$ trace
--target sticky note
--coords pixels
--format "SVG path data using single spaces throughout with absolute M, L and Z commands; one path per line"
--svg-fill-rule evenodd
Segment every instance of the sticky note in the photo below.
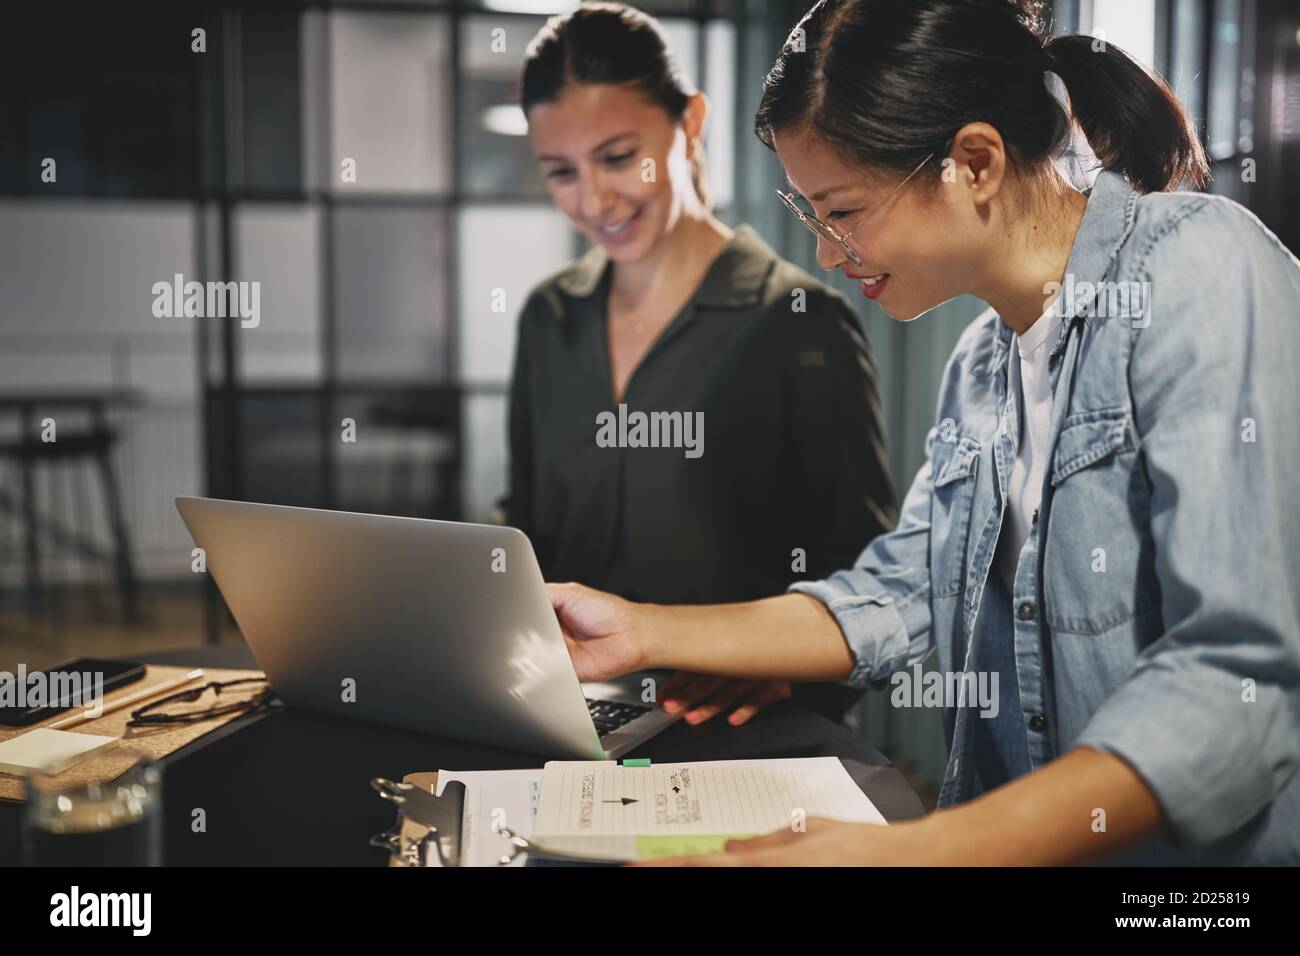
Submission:
M 630 758 L 622 760 L 622 766 L 627 767 L 651 767 L 651 758 Z
M 748 839 L 758 835 L 750 833 L 737 833 L 735 834 L 702 834 L 642 835 L 635 838 L 637 859 L 642 860 L 658 859 L 667 857 L 703 854 L 719 854 L 725 852 L 726 841 Z
M 0 772 L 25 776 L 36 773 L 57 774 L 82 761 L 117 747 L 120 741 L 118 737 L 78 733 L 41 727 L 0 743 Z

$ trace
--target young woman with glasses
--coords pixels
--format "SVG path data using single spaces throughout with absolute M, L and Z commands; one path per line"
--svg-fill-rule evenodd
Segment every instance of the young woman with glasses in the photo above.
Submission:
M 830 680 L 887 688 L 896 706 L 913 705 L 922 661 L 934 650 L 944 683 L 968 693 L 941 701 L 949 758 L 935 814 L 883 828 L 830 822 L 741 842 L 696 863 L 1057 864 L 1118 857 L 1130 862 L 1300 863 L 1300 515 L 1290 490 L 1300 469 L 1300 324 L 1300 264 L 1250 212 L 1225 199 L 1173 188 L 1203 183 L 1207 164 L 1187 116 L 1167 88 L 1116 47 L 1083 35 L 1042 39 L 1036 4 L 997 0 L 820 0 L 801 21 L 766 79 L 755 127 L 808 207 L 782 197 L 817 235 L 819 264 L 855 277 L 889 315 L 907 322 L 959 294 L 977 295 L 992 307 L 963 333 L 942 379 L 925 461 L 905 499 L 898 528 L 869 542 L 852 566 L 768 600 L 704 608 L 636 604 L 573 584 L 552 586 L 553 600 L 583 680 L 655 665 L 751 679 Z M 1074 124 L 1086 137 L 1101 169 L 1088 191 L 1074 189 L 1056 168 Z M 1063 81 L 1068 103 L 1052 95 L 1050 74 Z

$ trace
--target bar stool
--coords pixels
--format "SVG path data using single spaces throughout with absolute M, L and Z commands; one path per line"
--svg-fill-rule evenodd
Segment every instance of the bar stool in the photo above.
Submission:
M 119 435 L 98 413 L 90 425 L 80 428 L 61 427 L 56 442 L 42 442 L 38 436 L 26 432 L 19 438 L 0 441 L 0 465 L 12 465 L 18 472 L 20 489 L 16 497 L 0 487 L 0 509 L 17 514 L 22 529 L 25 581 L 30 596 L 45 604 L 46 591 L 41 557 L 47 542 L 51 552 L 58 550 L 113 567 L 124 621 L 138 621 L 137 587 L 120 488 L 112 461 L 112 453 Z M 99 478 L 112 544 L 108 550 L 101 547 L 84 531 L 90 520 L 87 488 L 80 481 L 86 476 L 77 467 L 89 463 Z M 57 497 L 55 476 L 62 470 L 71 481 L 73 505 L 77 513 L 77 525 L 69 527 L 55 511 L 41 515 L 37 498 L 36 472 L 39 466 L 49 474 L 45 497 L 52 502 Z

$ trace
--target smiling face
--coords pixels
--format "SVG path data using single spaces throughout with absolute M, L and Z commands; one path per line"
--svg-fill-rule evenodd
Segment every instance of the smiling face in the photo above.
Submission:
M 675 225 L 686 202 L 698 201 L 692 183 L 687 143 L 700 135 L 705 104 L 693 96 L 682 119 L 674 121 L 665 110 L 632 87 L 606 84 L 569 84 L 556 100 L 533 105 L 528 115 L 530 140 L 553 201 L 590 240 L 601 245 L 615 262 L 632 262 L 644 258 Z
M 891 197 L 905 177 L 876 175 L 846 164 L 832 145 L 805 129 L 776 131 L 772 139 L 791 186 L 807 201 L 816 215 L 841 234 L 850 233 L 848 242 L 862 260 L 861 267 L 852 262 L 838 243 L 825 239 L 817 239 L 817 261 L 824 269 L 838 269 L 860 282 L 863 293 L 874 300 L 892 317 L 906 322 L 962 293 L 978 291 L 985 265 L 980 236 L 986 230 L 978 207 L 961 187 L 966 178 L 960 174 L 951 182 L 924 180 L 935 175 L 930 163 Z

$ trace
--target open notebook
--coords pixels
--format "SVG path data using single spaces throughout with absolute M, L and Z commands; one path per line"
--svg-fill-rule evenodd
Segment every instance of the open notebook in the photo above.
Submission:
M 853 781 L 837 757 L 663 763 L 649 766 L 623 766 L 613 761 L 551 761 L 541 771 L 439 772 L 439 793 L 449 780 L 463 780 L 467 789 L 464 824 L 466 865 L 492 865 L 501 854 L 500 824 L 510 827 L 536 844 L 535 857 L 550 851 L 566 857 L 621 862 L 685 854 L 720 852 L 726 840 L 800 826 L 810 817 L 827 817 L 844 821 L 885 824 L 883 816 Z

